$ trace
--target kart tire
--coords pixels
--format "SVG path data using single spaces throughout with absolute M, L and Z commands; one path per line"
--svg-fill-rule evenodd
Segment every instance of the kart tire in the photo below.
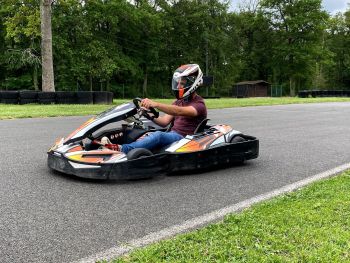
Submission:
M 240 143 L 246 141 L 244 138 L 238 135 L 235 136 L 234 136 L 230 139 L 230 143 L 234 144 L 236 143 Z M 237 165 L 243 165 L 245 161 L 245 159 L 240 159 L 242 160 L 236 160 L 234 163 Z
M 37 99 L 23 99 L 21 98 L 19 102 L 19 104 L 23 105 L 26 104 L 31 104 L 38 103 Z
M 93 104 L 93 93 L 89 91 L 80 91 L 76 93 L 77 100 L 77 104 Z
M 236 135 L 238 136 L 235 136 L 230 139 L 230 143 L 238 143 L 246 141 L 243 137 Z
M 55 104 L 55 99 L 41 99 L 37 101 L 40 103 L 38 104 Z
M 16 104 L 18 103 L 19 93 L 18 91 L 2 91 L 1 94 L 1 100 L 15 100 L 17 101 Z M 2 102 L 5 103 L 7 102 Z
M 1 103 L 6 104 L 18 104 L 18 99 L 14 99 L 2 98 L 1 101 Z
M 108 92 L 95 91 L 93 94 L 93 103 L 96 104 L 108 104 Z
M 56 92 L 56 103 L 59 104 L 76 104 L 76 94 L 75 92 L 65 91 L 58 91 L 60 92 Z
M 41 104 L 54 104 L 56 101 L 56 93 L 54 92 L 39 92 L 38 95 L 38 102 Z
M 135 148 L 137 149 L 133 149 L 127 153 L 127 158 L 128 160 L 132 160 L 136 159 L 153 155 L 153 153 L 147 149 L 143 148 Z
M 20 99 L 37 99 L 38 95 L 38 92 L 36 91 L 20 91 L 19 94 Z
M 113 100 L 114 96 L 113 92 L 108 92 L 107 97 L 109 98 L 107 100 L 108 104 L 113 104 Z
M 38 102 L 37 97 L 38 99 L 38 92 L 36 91 L 21 91 L 19 94 L 19 99 L 20 104 L 38 103 L 36 102 Z

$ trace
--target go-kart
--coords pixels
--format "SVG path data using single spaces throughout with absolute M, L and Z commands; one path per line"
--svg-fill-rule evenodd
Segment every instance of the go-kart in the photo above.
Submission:
M 134 179 L 149 178 L 159 174 L 194 170 L 225 166 L 236 163 L 241 163 L 247 160 L 257 158 L 259 153 L 259 142 L 257 138 L 242 133 L 225 124 L 209 125 L 206 119 L 200 123 L 194 133 L 170 145 L 151 151 L 144 149 L 134 149 L 126 154 L 108 148 L 108 145 L 102 145 L 101 140 L 106 136 L 112 145 L 129 143 L 141 139 L 149 133 L 157 131 L 166 131 L 170 128 L 162 128 L 149 120 L 160 115 L 153 107 L 147 110 L 139 106 L 141 99 L 136 98 L 131 102 L 114 107 L 90 119 L 66 137 L 58 140 L 48 152 L 48 166 L 54 170 L 84 178 L 103 179 Z

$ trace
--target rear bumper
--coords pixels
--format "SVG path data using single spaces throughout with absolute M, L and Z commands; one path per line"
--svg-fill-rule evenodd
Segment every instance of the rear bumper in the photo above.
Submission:
M 233 144 L 229 143 L 213 148 L 202 151 L 197 152 L 183 153 L 174 153 L 169 156 L 170 160 L 169 161 L 171 165 L 169 171 L 173 172 L 204 169 L 226 167 L 236 163 L 241 163 L 247 160 L 254 159 L 259 156 L 259 140 L 250 136 L 251 140 L 240 143 Z

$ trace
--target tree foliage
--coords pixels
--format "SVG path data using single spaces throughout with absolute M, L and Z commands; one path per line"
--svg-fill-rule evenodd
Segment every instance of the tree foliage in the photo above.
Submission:
M 54 0 L 52 6 L 53 52 L 56 90 L 111 90 L 118 96 L 146 96 L 161 97 L 170 95 L 169 85 L 172 73 L 179 65 L 187 63 L 199 63 L 204 73 L 214 76 L 214 86 L 209 89 L 209 95 L 229 95 L 233 83 L 245 80 L 263 79 L 275 84 L 287 86 L 286 94 L 294 95 L 298 89 L 313 88 L 350 88 L 350 12 L 331 16 L 322 9 L 320 0 L 253 0 L 245 1 L 237 12 L 230 11 L 228 2 L 213 0 L 160 0 L 156 1 L 144 0 Z M 29 89 L 40 88 L 41 55 L 40 15 L 39 0 L 16 1 L 12 0 L 0 0 L 0 89 Z M 201 93 L 207 95 L 204 89 Z

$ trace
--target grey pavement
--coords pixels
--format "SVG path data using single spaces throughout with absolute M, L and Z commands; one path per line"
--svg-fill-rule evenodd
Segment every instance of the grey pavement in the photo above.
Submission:
M 238 108 L 209 111 L 211 123 L 225 123 L 245 133 L 256 136 L 260 139 L 260 155 L 258 159 L 250 161 L 243 165 L 220 170 L 201 173 L 171 176 L 159 176 L 151 180 L 98 182 L 80 179 L 52 172 L 46 167 L 46 152 L 57 138 L 68 134 L 82 123 L 88 117 L 77 117 L 7 120 L 0 121 L 0 262 L 68 262 L 88 256 L 173 225 L 180 224 L 184 221 L 264 193 L 340 165 L 350 162 L 350 103 L 327 103 L 323 104 L 290 105 Z

